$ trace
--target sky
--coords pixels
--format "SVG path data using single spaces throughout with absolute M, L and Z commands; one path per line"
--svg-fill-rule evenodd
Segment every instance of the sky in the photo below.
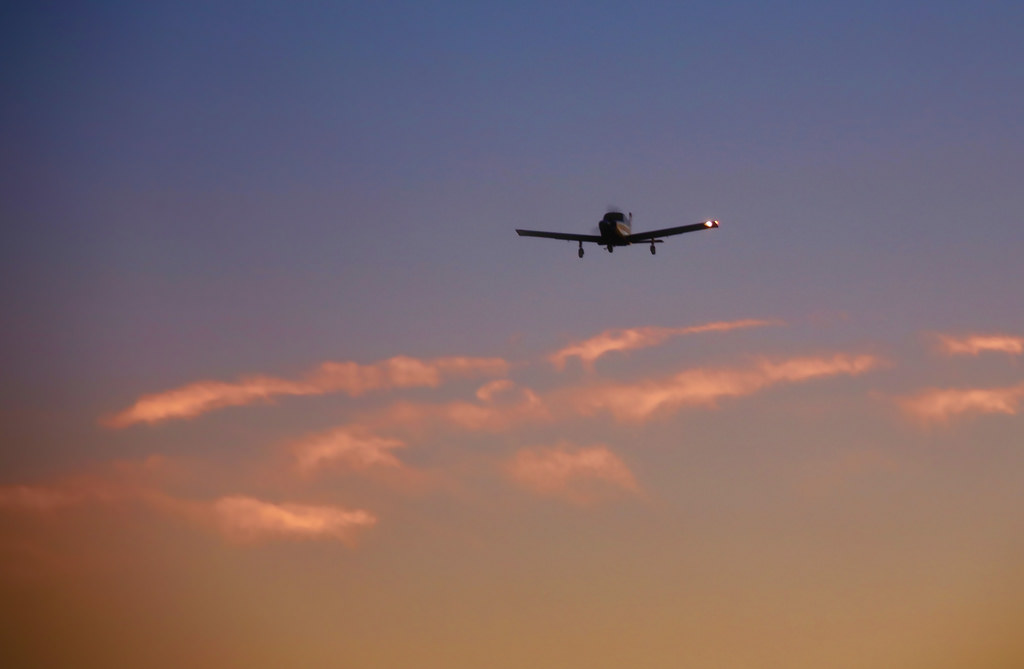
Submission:
M 0 659 L 15 667 L 786 667 L 1019 667 L 1024 661 L 1024 277 L 1024 125 L 1024 10 L 1017 2 L 493 3 L 4 3 L 0 10 L 0 314 Z M 577 255 L 574 243 L 516 237 L 515 227 L 589 234 L 609 208 L 632 212 L 636 232 L 717 219 L 722 227 L 666 240 L 654 257 L 643 246 Z

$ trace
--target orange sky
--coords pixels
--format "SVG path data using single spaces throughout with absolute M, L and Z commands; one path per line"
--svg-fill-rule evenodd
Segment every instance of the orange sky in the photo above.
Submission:
M 782 356 L 759 348 L 757 328 L 678 327 L 679 339 L 656 338 L 552 368 L 549 353 L 517 360 L 467 358 L 374 363 L 329 363 L 369 380 L 365 401 L 346 384 L 324 383 L 313 392 L 251 393 L 242 388 L 291 388 L 299 382 L 253 374 L 146 391 L 117 417 L 149 406 L 143 421 L 98 419 L 101 430 L 130 433 L 132 453 L 85 469 L 2 486 L 2 568 L 9 636 L 30 661 L 176 665 L 184 661 L 277 666 L 282 662 L 454 665 L 491 661 L 510 667 L 538 660 L 613 667 L 638 658 L 666 667 L 679 659 L 774 666 L 919 666 L 1021 656 L 1014 624 L 1022 621 L 1020 514 L 1020 387 L 978 384 L 988 356 L 1019 370 L 1019 351 L 991 348 L 975 353 L 955 344 L 983 336 L 977 333 L 920 335 L 914 360 L 880 346 Z M 235 435 L 259 415 L 287 415 L 323 393 L 334 393 L 335 426 L 282 439 L 250 436 L 231 456 L 201 454 L 216 447 L 201 427 L 218 410 Z M 181 454 L 147 446 L 156 432 L 175 431 L 206 446 Z M 728 352 L 720 364 L 691 366 L 683 361 L 708 338 L 718 338 Z M 628 337 L 629 329 L 586 336 L 573 346 Z M 815 329 L 758 320 L 758 328 Z M 912 381 L 943 376 L 941 387 Z

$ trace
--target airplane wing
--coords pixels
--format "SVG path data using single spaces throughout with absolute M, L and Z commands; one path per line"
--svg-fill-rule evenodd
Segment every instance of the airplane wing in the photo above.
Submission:
M 632 234 L 625 238 L 631 243 L 643 241 L 701 230 L 717 228 L 720 224 L 715 220 L 711 220 L 700 223 L 681 226 Z
M 566 233 L 539 231 L 518 229 L 516 231 L 519 236 L 537 237 L 544 238 L 558 239 L 572 241 L 601 243 L 602 237 L 598 235 L 586 235 Z

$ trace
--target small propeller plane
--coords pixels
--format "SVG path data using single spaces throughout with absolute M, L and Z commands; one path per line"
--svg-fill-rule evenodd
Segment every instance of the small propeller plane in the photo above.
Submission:
M 656 253 L 656 244 L 665 241 L 659 238 L 701 230 L 719 228 L 718 220 L 709 220 L 699 223 L 632 234 L 632 212 L 627 215 L 615 210 L 607 212 L 597 226 L 600 234 L 589 235 L 517 229 L 518 236 L 549 238 L 579 242 L 578 255 L 581 259 L 584 255 L 583 242 L 592 242 L 605 247 L 611 253 L 618 246 L 625 246 L 637 243 L 649 243 L 651 255 Z

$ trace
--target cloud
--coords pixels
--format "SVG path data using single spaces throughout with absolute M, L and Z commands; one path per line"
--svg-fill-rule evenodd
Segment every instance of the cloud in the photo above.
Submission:
M 546 420 L 551 417 L 545 402 L 533 391 L 505 379 L 488 382 L 476 391 L 477 402 L 460 400 L 444 403 L 424 403 L 398 402 L 365 418 L 365 422 L 385 428 L 401 428 L 418 432 L 429 427 L 451 428 L 473 432 L 499 432 L 525 422 L 537 422 Z
M 550 355 L 548 360 L 558 369 L 563 369 L 569 357 L 578 357 L 586 368 L 592 368 L 594 361 L 609 352 L 634 350 L 658 345 L 673 337 L 706 332 L 722 332 L 736 329 L 777 325 L 778 321 L 747 319 L 727 322 L 715 322 L 697 326 L 669 328 L 661 327 L 646 327 L 608 330 L 588 339 L 570 345 Z
M 208 529 L 215 529 L 231 541 L 248 542 L 279 539 L 324 539 L 352 543 L 360 532 L 375 525 L 378 519 L 366 510 L 350 510 L 335 506 L 318 506 L 289 503 L 275 504 L 242 495 L 230 495 L 211 500 L 188 499 L 167 493 L 166 487 L 181 476 L 181 468 L 165 458 L 154 456 L 140 462 L 111 462 L 93 472 L 84 472 L 60 478 L 49 483 L 36 485 L 14 485 L 0 487 L 0 508 L 12 512 L 38 514 L 73 508 L 84 508 L 113 504 L 137 504 L 168 517 Z
M 296 466 L 301 471 L 308 472 L 329 465 L 340 465 L 353 470 L 364 470 L 375 467 L 402 468 L 402 463 L 390 452 L 394 449 L 405 447 L 404 442 L 368 434 L 365 430 L 355 427 L 346 426 L 300 440 L 291 445 L 291 449 L 296 459 Z
M 396 456 L 395 451 L 408 447 L 407 441 L 379 434 L 364 421 L 340 426 L 330 430 L 299 439 L 288 444 L 285 450 L 290 461 L 290 475 L 281 480 L 287 485 L 308 482 L 294 477 L 295 472 L 306 477 L 327 471 L 332 475 L 356 475 L 404 496 L 415 496 L 452 490 L 454 481 L 445 467 L 409 466 Z M 405 428 L 415 439 L 423 436 L 423 423 L 403 424 L 382 416 L 376 424 L 378 429 L 394 432 Z
M 503 400 L 507 400 L 516 396 L 519 386 L 509 379 L 498 379 L 487 383 L 478 388 L 476 395 L 477 399 L 481 401 L 490 403 Z
M 639 493 L 639 488 L 632 473 L 624 463 L 604 445 L 578 447 L 565 443 L 552 447 L 539 447 L 520 450 L 505 466 L 506 474 L 518 484 L 541 495 L 562 498 L 576 504 L 589 504 L 612 493 L 622 492 Z
M 1024 337 L 1019 337 L 999 334 L 993 335 L 971 335 L 963 337 L 957 337 L 939 334 L 937 335 L 940 352 L 950 355 L 977 355 L 983 352 L 999 352 L 1017 355 L 1024 353 Z
M 330 539 L 352 544 L 359 532 L 376 525 L 377 517 L 364 510 L 350 510 L 334 506 L 319 506 L 289 503 L 275 504 L 244 496 L 229 496 L 218 499 L 212 506 L 220 528 L 226 537 L 234 541 L 249 542 L 271 539 Z
M 936 421 L 942 422 L 963 414 L 1016 414 L 1024 401 L 1024 383 L 1016 386 L 997 388 L 929 389 L 913 396 L 898 399 L 899 404 L 906 414 L 926 422 Z
M 144 499 L 151 501 L 157 497 L 159 487 L 180 473 L 180 467 L 172 463 L 165 457 L 154 455 L 140 461 L 114 461 L 94 469 L 60 477 L 47 484 L 26 484 L 0 486 L 0 508 L 36 512 L 44 512 L 92 503 L 107 503 L 131 499 Z
M 246 377 L 234 383 L 211 381 L 201 381 L 176 389 L 160 393 L 142 396 L 133 406 L 121 412 L 101 419 L 103 426 L 118 429 L 141 423 L 155 424 L 173 419 L 191 418 L 225 407 L 246 405 L 261 401 L 268 401 L 273 397 L 283 395 L 309 395 L 318 392 L 312 386 L 268 377 Z
M 291 379 L 262 375 L 244 376 L 235 381 L 202 380 L 167 391 L 140 396 L 129 408 L 100 418 L 100 425 L 119 430 L 137 424 L 156 424 L 168 421 L 194 418 L 219 409 L 270 402 L 279 397 L 344 393 L 354 397 L 370 392 L 421 387 L 434 388 L 451 378 L 481 376 L 504 376 L 511 366 L 505 359 L 456 356 L 424 360 L 407 356 L 397 356 L 372 364 L 361 364 L 353 362 L 324 362 L 300 378 Z M 716 332 L 778 324 L 774 321 L 749 319 L 676 328 L 648 327 L 607 331 L 597 336 L 569 346 L 549 356 L 549 361 L 562 369 L 569 357 L 579 357 L 588 368 L 597 358 L 611 351 L 623 351 L 656 345 L 672 337 L 703 332 Z M 442 407 L 447 420 L 470 429 L 499 429 L 508 422 L 510 407 L 481 406 L 470 403 L 453 403 Z M 481 387 L 477 399 L 489 404 L 517 392 L 517 387 L 506 379 L 498 379 Z M 414 413 L 407 404 L 405 414 Z
M 604 383 L 563 392 L 563 400 L 577 411 L 587 415 L 608 411 L 619 421 L 643 421 L 657 414 L 688 406 L 715 406 L 720 399 L 748 395 L 780 383 L 794 383 L 818 378 L 841 375 L 857 375 L 878 367 L 882 362 L 874 356 L 837 354 L 829 357 L 805 357 L 774 361 L 763 359 L 748 368 L 701 368 L 686 370 L 672 376 L 628 384 L 618 383 Z
M 142 396 L 129 408 L 101 419 L 100 423 L 107 427 L 118 429 L 141 423 L 154 424 L 174 419 L 192 418 L 222 408 L 270 401 L 277 396 L 317 395 L 340 392 L 356 396 L 372 391 L 420 387 L 438 387 L 445 378 L 468 376 L 495 376 L 507 373 L 509 363 L 499 358 L 453 357 L 423 360 L 405 356 L 398 356 L 366 366 L 352 362 L 324 362 L 298 381 L 265 376 L 247 376 L 234 382 L 200 381 L 173 390 Z
M 874 356 L 837 354 L 832 356 L 795 358 L 778 361 L 763 359 L 747 368 L 702 368 L 685 370 L 672 376 L 627 383 L 603 382 L 554 390 L 541 396 L 506 379 L 489 382 L 477 389 L 477 401 L 455 401 L 444 403 L 397 402 L 361 418 L 359 423 L 376 429 L 401 430 L 418 435 L 429 429 L 451 429 L 470 432 L 502 432 L 526 423 L 543 423 L 573 415 L 591 416 L 605 413 L 622 422 L 647 420 L 654 415 L 687 406 L 715 406 L 720 399 L 748 395 L 775 384 L 799 382 L 827 376 L 858 375 L 881 365 L 882 361 Z

